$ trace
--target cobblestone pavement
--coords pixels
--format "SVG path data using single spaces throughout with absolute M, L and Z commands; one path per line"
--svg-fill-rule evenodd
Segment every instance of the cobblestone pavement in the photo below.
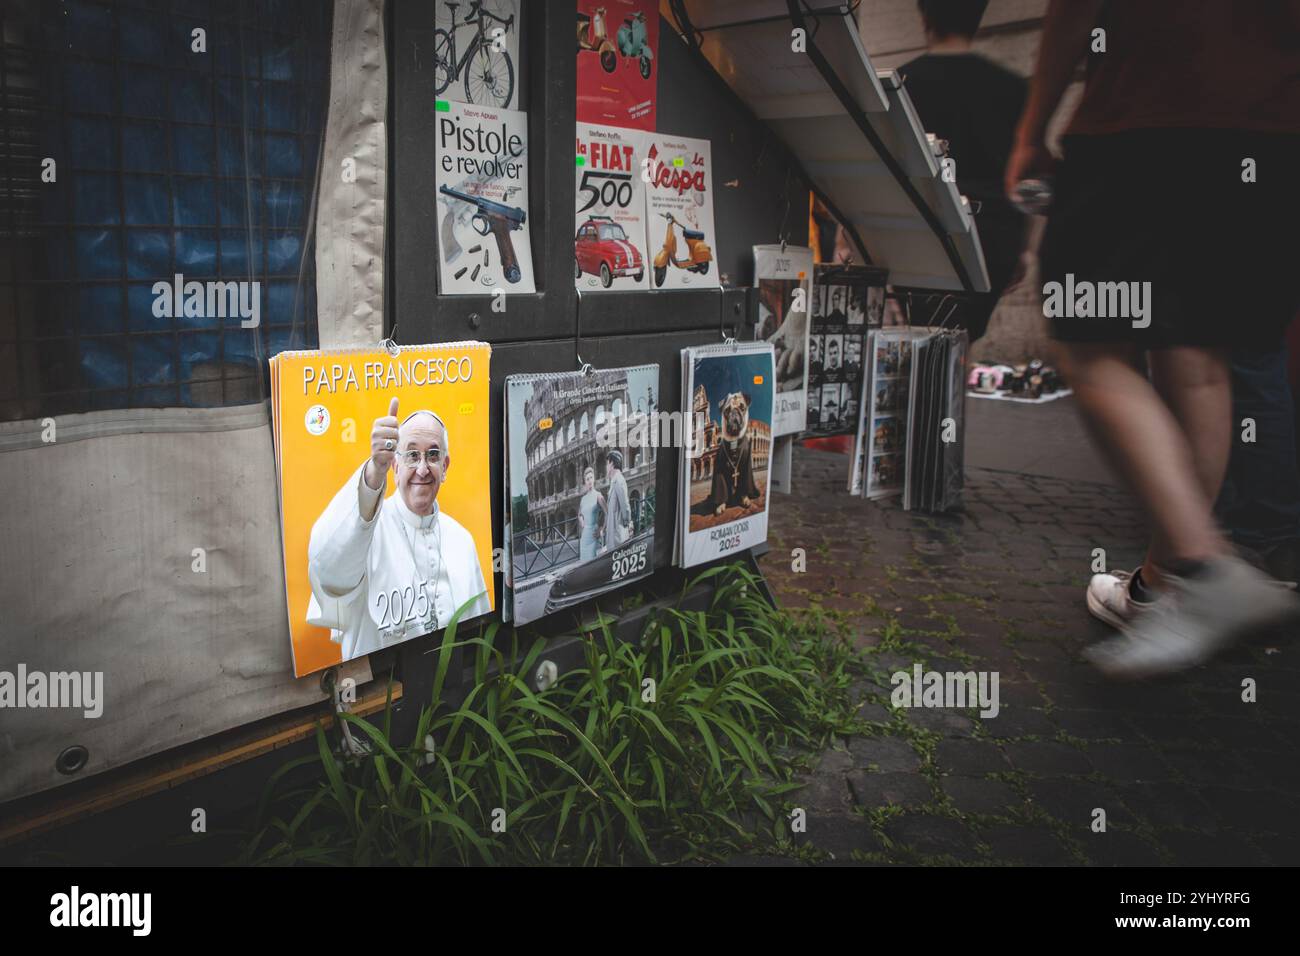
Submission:
M 793 495 L 774 498 L 770 544 L 761 566 L 781 604 L 802 614 L 820 614 L 868 654 L 874 678 L 853 688 L 868 731 L 827 751 L 795 800 L 807 810 L 807 841 L 837 861 L 1133 865 L 1156 864 L 1233 865 L 1300 864 L 1300 644 L 1289 634 L 1265 634 L 1188 675 L 1140 684 L 1115 684 L 1102 679 L 1079 657 L 1081 649 L 1109 632 L 1084 609 L 1083 598 L 1095 548 L 1104 548 L 1107 566 L 1131 568 L 1140 560 L 1144 535 L 1141 518 L 1127 496 L 1103 484 L 968 468 L 964 509 L 937 517 L 902 511 L 900 498 L 872 503 L 844 493 L 845 456 L 797 448 Z M 925 671 L 998 671 L 1001 710 L 984 720 L 973 711 L 890 707 L 891 675 L 919 662 Z M 790 553 L 805 548 L 807 571 L 793 572 Z M 1243 680 L 1254 680 L 1258 702 L 1243 702 Z M 1105 811 L 1105 832 L 1094 832 L 1097 808 Z

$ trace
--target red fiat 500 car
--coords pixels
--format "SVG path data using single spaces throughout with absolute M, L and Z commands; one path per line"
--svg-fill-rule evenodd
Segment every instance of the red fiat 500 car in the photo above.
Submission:
M 640 284 L 644 274 L 644 265 L 640 252 L 629 240 L 623 228 L 607 216 L 592 216 L 578 229 L 575 239 L 575 279 L 580 279 L 584 273 L 598 275 L 604 288 L 610 288 L 615 277 L 631 276 Z

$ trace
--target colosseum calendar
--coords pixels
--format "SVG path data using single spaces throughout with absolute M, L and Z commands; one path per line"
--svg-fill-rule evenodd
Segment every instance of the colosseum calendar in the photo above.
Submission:
M 658 365 L 634 367 L 506 377 L 505 576 L 502 617 L 522 625 L 649 575 L 654 570 L 655 470 L 659 450 Z

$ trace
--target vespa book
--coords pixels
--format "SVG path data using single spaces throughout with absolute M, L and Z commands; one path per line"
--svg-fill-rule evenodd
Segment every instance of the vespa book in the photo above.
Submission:
M 715 239 L 713 205 L 713 185 L 709 141 L 655 133 L 650 139 L 645 159 L 647 240 L 652 254 L 651 275 L 654 289 L 719 288 L 720 282 L 712 248 Z

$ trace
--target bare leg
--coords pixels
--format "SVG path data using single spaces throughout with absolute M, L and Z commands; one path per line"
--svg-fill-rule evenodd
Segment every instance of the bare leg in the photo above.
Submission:
M 1216 499 L 1225 476 L 1231 451 L 1232 411 L 1230 376 L 1226 358 L 1221 351 L 1194 347 L 1175 347 L 1151 352 L 1149 356 L 1152 380 L 1157 391 L 1177 420 L 1190 448 L 1197 478 L 1211 506 Z M 1157 528 L 1143 567 L 1143 579 L 1153 586 L 1159 586 L 1161 579 L 1160 565 L 1178 557 Z
M 1154 528 L 1158 562 L 1166 564 L 1172 560 L 1204 560 L 1229 551 L 1213 519 L 1206 485 L 1216 471 L 1221 482 L 1224 465 L 1200 467 L 1188 432 L 1214 428 L 1231 414 L 1227 407 L 1217 412 L 1213 388 L 1190 388 L 1178 406 L 1189 416 L 1187 432 L 1147 378 L 1134 367 L 1135 350 L 1128 345 L 1075 343 L 1065 350 L 1067 375 L 1088 428 L 1098 446 L 1133 488 Z M 1185 371 L 1187 382 L 1196 379 L 1175 360 L 1171 370 Z M 1209 361 L 1201 371 L 1210 371 Z

